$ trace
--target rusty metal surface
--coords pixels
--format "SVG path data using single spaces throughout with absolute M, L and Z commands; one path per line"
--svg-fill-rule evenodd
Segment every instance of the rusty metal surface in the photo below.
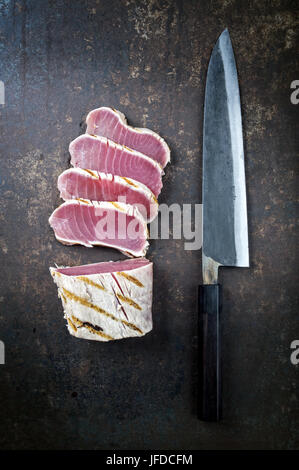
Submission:
M 0 448 L 112 449 L 299 448 L 298 367 L 290 363 L 290 342 L 299 337 L 295 227 L 296 171 L 296 122 L 299 108 L 290 103 L 290 83 L 297 78 L 295 2 L 279 0 L 263 1 L 96 0 L 0 1 L 0 79 L 5 83 L 6 103 L 0 109 L 1 154 L 0 243 L 1 252 L 0 337 L 6 347 L 6 365 L 0 365 Z M 146 337 L 104 344 L 74 339 L 68 334 L 55 287 L 47 268 L 55 263 L 69 265 L 121 258 L 115 250 L 62 246 L 55 240 L 47 221 L 51 212 L 60 203 L 56 186 L 57 175 L 69 166 L 68 143 L 84 131 L 84 119 L 88 111 L 101 105 L 113 106 L 126 114 L 131 124 L 148 127 L 161 133 L 172 149 L 172 164 L 167 167 L 161 202 L 182 204 L 200 202 L 201 150 L 204 82 L 209 56 L 217 37 L 227 25 L 230 31 L 238 65 L 244 121 L 251 269 L 222 269 L 220 276 L 224 291 L 223 333 L 224 381 L 224 420 L 220 425 L 202 424 L 195 415 L 197 373 L 196 352 L 197 344 L 196 289 L 201 280 L 201 251 L 184 251 L 184 240 L 153 240 L 148 255 L 155 262 L 154 331 Z

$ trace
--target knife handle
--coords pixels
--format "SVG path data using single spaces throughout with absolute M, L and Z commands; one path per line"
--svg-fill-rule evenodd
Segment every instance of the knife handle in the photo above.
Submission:
M 219 284 L 203 285 L 199 286 L 199 297 L 198 301 L 199 311 L 199 386 L 198 409 L 198 416 L 200 420 L 207 421 L 220 421 L 222 412 L 221 381 L 220 333 L 221 287 Z

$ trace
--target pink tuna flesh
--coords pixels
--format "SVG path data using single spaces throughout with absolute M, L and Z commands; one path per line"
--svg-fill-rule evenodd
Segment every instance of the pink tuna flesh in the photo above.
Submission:
M 146 222 L 138 211 L 129 205 L 117 203 L 95 202 L 82 202 L 77 201 L 67 201 L 56 209 L 50 217 L 49 222 L 54 231 L 56 237 L 61 243 L 70 245 L 79 244 L 89 247 L 96 245 L 110 246 L 128 254 L 134 256 L 144 256 L 148 245 Z
M 120 201 L 137 207 L 145 219 L 149 222 L 154 219 L 158 211 L 158 205 L 154 196 L 148 188 L 141 184 L 133 180 L 94 171 L 73 168 L 65 171 L 58 177 L 58 188 L 61 196 L 64 200 L 81 198 L 96 201 Z
M 150 263 L 150 261 L 144 258 L 135 258 L 135 259 L 120 261 L 112 262 L 114 261 L 96 263 L 92 264 L 63 268 L 57 268 L 56 271 L 62 274 L 70 276 L 87 275 L 106 273 L 111 273 L 123 271 L 127 271 L 139 268 L 146 265 Z
M 164 168 L 170 160 L 170 151 L 165 141 L 157 134 L 147 129 L 138 129 L 127 125 L 125 117 L 120 113 L 110 108 L 104 107 L 93 110 L 89 113 L 86 120 L 87 124 L 87 128 L 86 133 L 106 137 L 121 145 L 125 145 L 130 148 L 138 151 L 150 157 L 158 162 Z
M 96 137 L 86 134 L 80 136 L 70 143 L 69 149 L 71 156 L 71 164 L 76 167 L 93 170 L 123 177 L 132 178 L 148 187 L 157 198 L 162 188 L 162 177 L 163 171 L 158 163 L 146 156 L 140 153 L 118 145 L 104 137 Z

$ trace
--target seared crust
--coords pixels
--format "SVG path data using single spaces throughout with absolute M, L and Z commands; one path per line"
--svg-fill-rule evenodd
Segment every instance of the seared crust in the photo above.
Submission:
M 99 274 L 71 276 L 63 274 L 57 271 L 58 268 L 50 268 L 51 275 L 58 288 L 58 295 L 61 299 L 69 333 L 76 337 L 101 341 L 107 341 L 134 336 L 142 336 L 152 330 L 152 315 L 151 311 L 152 301 L 152 274 L 153 267 L 152 262 L 128 271 L 108 272 Z

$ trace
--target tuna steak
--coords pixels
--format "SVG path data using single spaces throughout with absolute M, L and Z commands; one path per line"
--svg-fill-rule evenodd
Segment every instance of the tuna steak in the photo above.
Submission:
M 158 162 L 164 168 L 170 160 L 170 149 L 164 140 L 157 134 L 149 129 L 135 128 L 128 125 L 125 116 L 118 111 L 107 107 L 101 107 L 90 112 L 86 118 L 87 128 L 86 132 L 93 135 L 97 135 L 107 137 L 115 142 L 138 151 L 150 157 Z
M 143 184 L 131 179 L 98 172 L 90 170 L 86 170 L 78 168 L 73 168 L 65 171 L 58 177 L 58 188 L 61 196 L 64 200 L 81 198 L 96 201 L 119 201 L 130 204 L 138 208 L 143 217 L 149 222 L 153 220 L 156 216 L 158 211 L 158 204 L 156 199 L 152 192 Z
M 79 244 L 89 247 L 96 245 L 106 246 L 115 248 L 123 252 L 129 256 L 143 256 L 146 252 L 148 246 L 147 237 L 148 233 L 145 220 L 136 207 L 126 204 L 118 202 L 99 202 L 80 199 L 81 200 L 69 200 L 64 203 L 55 210 L 50 217 L 49 222 L 54 231 L 56 238 L 62 243 L 68 245 Z
M 68 329 L 70 334 L 79 338 L 101 341 L 107 341 L 131 337 L 140 337 L 152 330 L 152 302 L 153 264 L 144 258 L 114 262 L 106 262 L 68 268 L 50 268 L 51 275 L 58 288 L 58 296 L 61 298 Z
M 117 144 L 103 137 L 92 136 L 85 133 L 72 141 L 69 147 L 69 151 L 71 155 L 71 164 L 75 167 L 79 167 L 85 169 L 89 169 L 124 177 L 132 178 L 148 187 L 157 198 L 162 188 L 162 175 L 164 174 L 159 164 L 150 158 L 138 152 Z

